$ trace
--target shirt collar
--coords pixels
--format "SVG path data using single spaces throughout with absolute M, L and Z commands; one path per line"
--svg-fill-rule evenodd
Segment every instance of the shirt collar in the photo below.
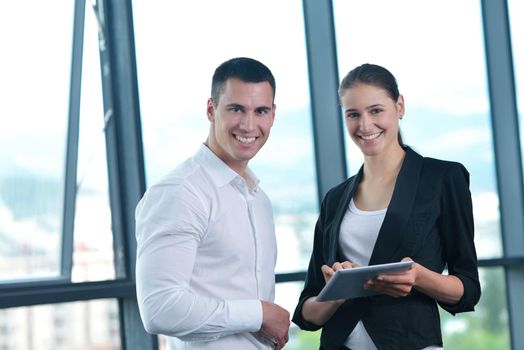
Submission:
M 240 181 L 244 179 L 241 176 L 233 170 L 225 163 L 204 144 L 202 143 L 195 156 L 197 160 L 201 165 L 210 175 L 211 179 L 218 188 L 234 181 Z M 246 175 L 248 178 L 247 184 L 250 189 L 255 190 L 258 186 L 259 180 L 249 167 L 246 170 Z

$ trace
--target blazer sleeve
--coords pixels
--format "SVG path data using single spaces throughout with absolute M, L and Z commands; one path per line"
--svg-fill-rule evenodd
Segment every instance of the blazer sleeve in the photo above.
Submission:
M 320 215 L 317 221 L 315 228 L 313 250 L 310 260 L 305 282 L 304 288 L 300 296 L 292 318 L 292 321 L 302 329 L 310 331 L 315 331 L 321 328 L 321 326 L 311 323 L 305 320 L 302 315 L 302 308 L 305 301 L 311 297 L 317 296 L 325 285 L 325 281 L 320 267 L 324 264 L 323 259 L 323 250 L 324 232 L 323 221 L 326 209 L 325 200 L 322 202 Z
M 477 257 L 474 242 L 474 225 L 471 195 L 469 188 L 469 174 L 465 167 L 458 163 L 453 163 L 445 176 L 444 184 L 442 188 L 441 203 L 441 218 L 440 225 L 449 274 L 457 277 L 462 281 L 464 288 L 464 294 L 458 303 L 453 305 L 438 303 L 442 307 L 453 315 L 460 312 L 472 311 L 479 300 L 481 292 L 478 273 Z

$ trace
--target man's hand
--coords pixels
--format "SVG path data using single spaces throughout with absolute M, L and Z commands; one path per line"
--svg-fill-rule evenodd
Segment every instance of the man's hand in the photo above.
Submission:
M 274 341 L 275 349 L 278 350 L 282 349 L 288 341 L 288 332 L 290 324 L 290 315 L 288 311 L 276 304 L 265 301 L 261 301 L 263 310 L 263 320 L 261 330 L 264 334 Z

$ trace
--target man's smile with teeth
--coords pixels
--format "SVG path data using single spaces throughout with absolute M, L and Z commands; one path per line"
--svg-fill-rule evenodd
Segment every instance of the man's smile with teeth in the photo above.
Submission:
M 239 141 L 246 144 L 253 142 L 256 138 L 257 137 L 244 137 L 237 135 L 235 135 L 235 138 Z
M 367 135 L 360 135 L 361 138 L 365 140 L 372 140 L 378 138 L 382 133 L 383 132 L 378 132 L 373 134 Z

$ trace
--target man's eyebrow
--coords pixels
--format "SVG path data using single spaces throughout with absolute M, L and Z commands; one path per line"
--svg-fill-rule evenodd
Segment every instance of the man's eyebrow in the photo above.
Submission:
M 244 106 L 240 104 L 236 103 L 231 103 L 226 105 L 227 108 L 233 108 L 244 109 Z

